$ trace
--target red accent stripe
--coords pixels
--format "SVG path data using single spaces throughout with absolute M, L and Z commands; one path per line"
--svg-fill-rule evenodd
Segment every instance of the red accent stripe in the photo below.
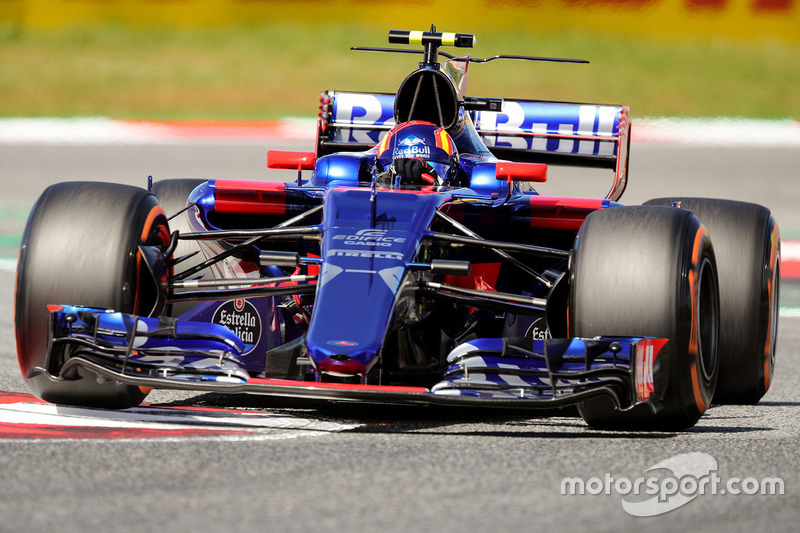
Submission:
M 292 387 L 299 388 L 308 388 L 324 390 L 338 390 L 360 392 L 364 391 L 385 392 L 414 393 L 419 394 L 430 392 L 425 387 L 390 386 L 355 384 L 331 383 L 326 383 L 264 378 L 250 378 L 247 382 L 253 384 Z
M 531 227 L 548 229 L 577 230 L 581 227 L 586 218 L 590 213 L 603 207 L 603 199 L 554 197 L 537 195 L 531 196 L 530 203 L 532 208 L 531 219 Z
M 286 215 L 286 183 L 282 182 L 239 180 L 215 180 L 214 185 L 215 191 L 215 212 L 227 213 L 256 214 L 273 215 Z
M 214 181 L 214 188 L 217 190 L 234 190 L 271 192 L 274 191 L 284 191 L 286 187 L 286 183 L 273 181 L 250 180 L 218 179 Z
M 418 189 L 403 189 L 377 188 L 377 192 L 390 192 L 393 194 L 410 194 L 421 195 L 434 194 L 438 193 L 435 186 L 423 186 Z M 353 190 L 366 190 L 362 187 L 337 187 L 332 190 L 340 191 Z
M 599 209 L 602 208 L 603 203 L 603 199 L 585 198 L 571 198 L 537 195 L 531 196 L 530 204 L 538 206 L 550 206 L 569 207 Z
M 123 428 L 112 428 L 81 426 L 56 426 L 36 424 L 1 424 L 0 429 L 0 439 L 81 439 L 98 438 L 107 439 L 130 438 L 152 438 L 202 436 L 209 436 L 231 434 L 250 433 L 246 430 L 218 430 L 191 428 L 181 429 Z
M 800 240 L 792 239 L 781 239 L 781 278 L 786 279 L 796 279 L 800 278 Z
M 781 260 L 781 277 L 784 278 L 796 279 L 800 278 L 800 261 L 786 260 Z
M 41 400 L 30 394 L 0 391 L 0 404 L 29 403 L 47 403 Z
M 198 139 L 209 138 L 261 139 L 285 136 L 287 128 L 286 124 L 279 120 L 253 120 L 249 121 L 207 120 L 160 120 L 156 121 L 131 119 L 118 120 L 118 122 L 146 128 L 152 128 L 155 135 L 162 135 L 174 138 Z
M 150 438 L 204 436 L 249 433 L 250 429 L 216 429 L 190 428 L 156 429 L 158 428 L 69 426 L 42 424 L 11 423 L 9 424 L 0 424 L 0 439 L 76 439 L 99 438 L 109 439 L 122 438 Z M 21 404 L 44 404 L 48 403 L 30 394 L 0 391 L 0 405 Z M 194 407 L 167 407 L 143 403 L 142 407 L 154 407 L 160 409 L 166 408 L 191 412 L 216 412 L 233 414 L 250 412 L 241 410 L 221 409 Z

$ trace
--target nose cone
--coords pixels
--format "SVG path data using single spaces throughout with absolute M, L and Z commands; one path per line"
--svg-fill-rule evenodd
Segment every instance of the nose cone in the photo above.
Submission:
M 334 255 L 329 257 L 322 269 L 313 311 L 314 317 L 306 337 L 306 347 L 313 364 L 319 371 L 336 374 L 365 374 L 378 358 L 394 307 L 395 299 L 405 271 L 404 263 L 395 258 L 375 257 L 364 250 L 354 256 Z
M 385 336 L 391 324 L 395 303 L 405 275 L 407 262 L 414 260 L 423 234 L 427 231 L 439 205 L 448 198 L 447 194 L 417 194 L 398 192 L 373 192 L 366 188 L 338 188 L 327 191 L 323 216 L 322 266 L 316 292 L 311 323 L 306 336 L 306 348 L 312 363 L 318 372 L 342 375 L 365 375 L 380 356 Z

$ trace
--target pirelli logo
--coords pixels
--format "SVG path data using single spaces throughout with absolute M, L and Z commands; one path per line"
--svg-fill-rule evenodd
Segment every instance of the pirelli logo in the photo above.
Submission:
M 354 257 L 361 258 L 384 259 L 403 260 L 403 254 L 398 252 L 361 250 L 357 249 L 336 249 L 330 251 L 326 256 L 333 257 Z

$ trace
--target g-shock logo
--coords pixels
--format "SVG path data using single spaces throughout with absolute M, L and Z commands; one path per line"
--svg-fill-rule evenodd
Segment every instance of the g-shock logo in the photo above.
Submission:
M 345 245 L 354 246 L 373 246 L 390 247 L 395 244 L 401 244 L 405 242 L 407 238 L 387 236 L 388 231 L 375 229 L 366 229 L 357 231 L 355 234 L 341 235 L 334 235 L 333 240 L 343 240 Z

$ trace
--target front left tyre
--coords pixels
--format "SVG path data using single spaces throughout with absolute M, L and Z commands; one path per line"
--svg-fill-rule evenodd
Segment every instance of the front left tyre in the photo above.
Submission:
M 147 394 L 148 390 L 100 379 L 89 372 L 67 379 L 52 375 L 59 369 L 46 369 L 48 305 L 67 304 L 107 308 L 127 313 L 146 314 L 154 307 L 157 292 L 138 249 L 140 245 L 168 246 L 170 233 L 165 213 L 154 196 L 143 189 L 120 184 L 85 182 L 66 182 L 50 186 L 42 194 L 32 209 L 23 235 L 17 271 L 15 307 L 15 322 L 18 362 L 28 386 L 36 396 L 48 402 L 104 408 L 124 408 L 138 405 Z
M 707 230 L 690 211 L 669 207 L 631 206 L 610 208 L 594 212 L 587 218 L 578 235 L 573 252 L 570 283 L 569 320 L 570 336 L 588 338 L 597 336 L 652 337 L 669 339 L 668 350 L 655 362 L 668 374 L 667 385 L 655 412 L 645 403 L 621 412 L 608 397 L 589 400 L 579 406 L 580 415 L 592 428 L 675 431 L 693 426 L 708 408 L 715 391 L 719 368 L 718 360 L 719 294 L 715 254 Z

